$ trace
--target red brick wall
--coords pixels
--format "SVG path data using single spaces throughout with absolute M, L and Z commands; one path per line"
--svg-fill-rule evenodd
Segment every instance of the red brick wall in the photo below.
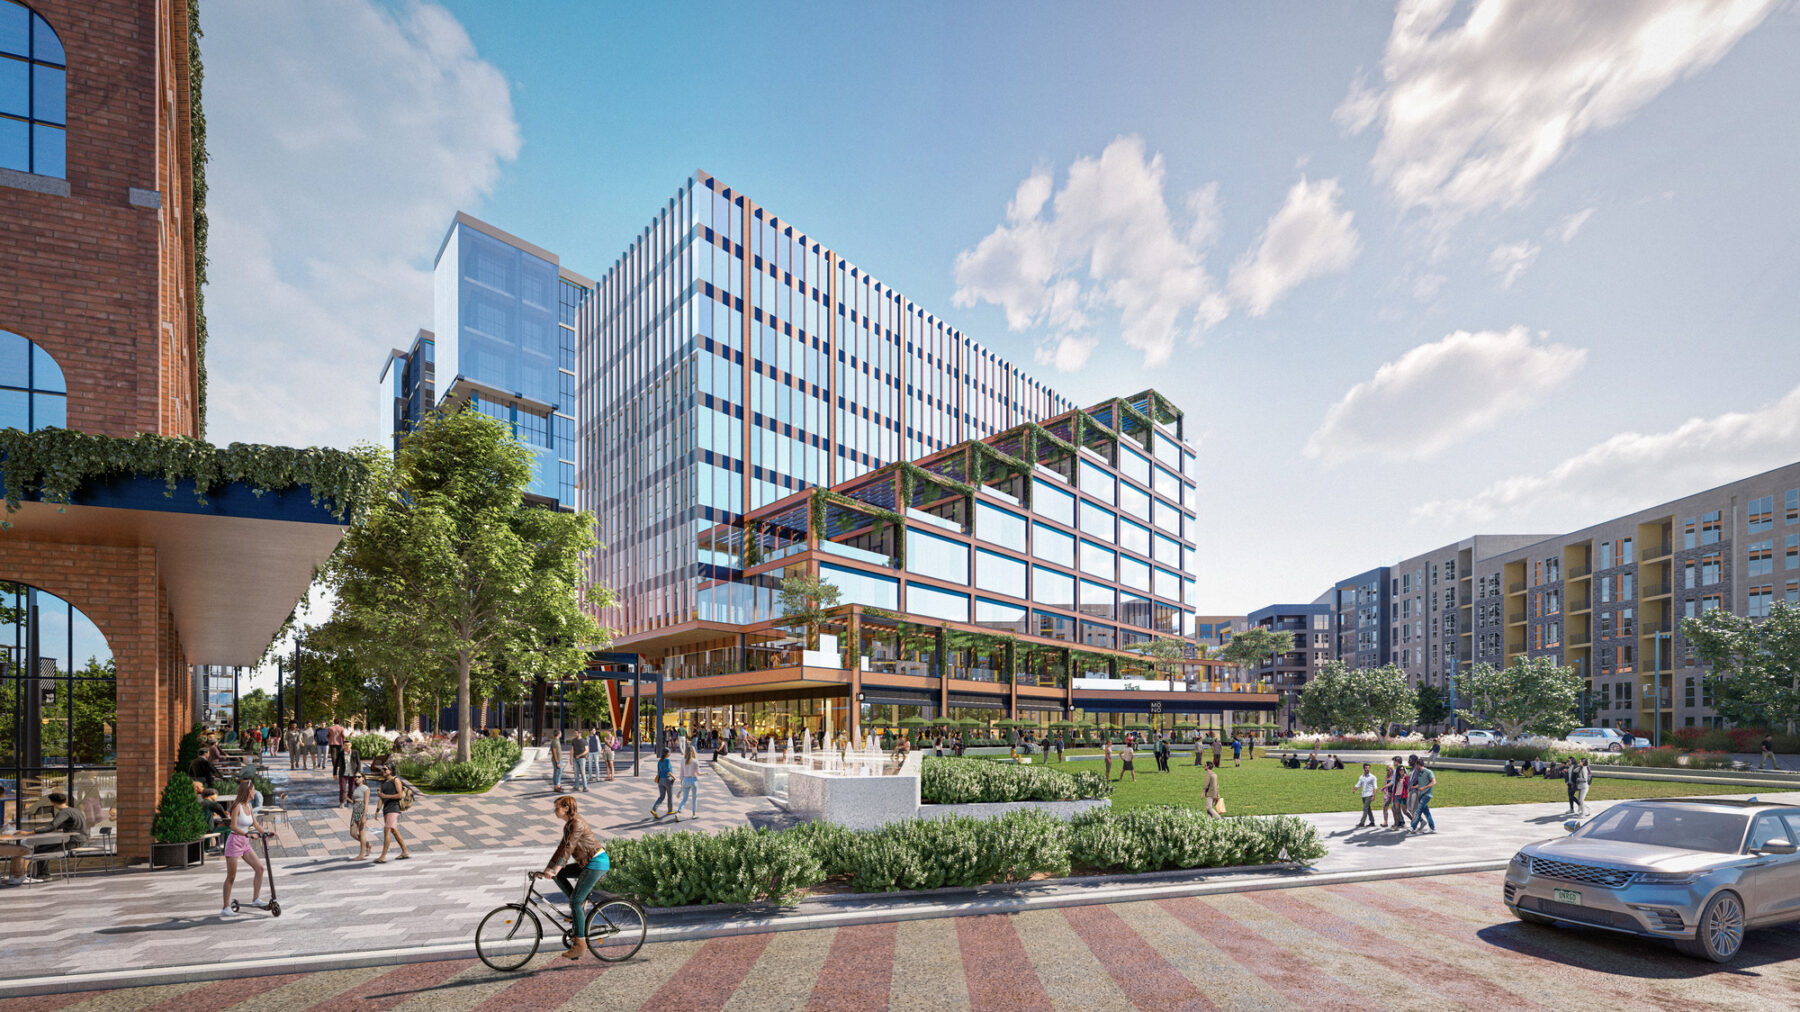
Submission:
M 0 326 L 40 343 L 59 363 L 69 384 L 68 427 L 124 437 L 140 432 L 193 435 L 197 365 L 192 318 L 193 277 L 186 0 L 31 0 L 57 32 L 67 54 L 67 197 L 0 185 Z M 161 210 L 134 206 L 129 199 L 131 187 L 160 192 Z
M 193 721 L 193 695 L 189 688 L 189 672 L 160 583 L 155 548 L 71 545 L 8 539 L 0 556 L 0 580 L 23 582 L 71 602 L 95 623 L 113 652 L 117 674 L 117 710 L 119 842 L 121 853 L 134 858 L 148 856 L 150 822 L 165 780 L 173 768 L 176 742 Z

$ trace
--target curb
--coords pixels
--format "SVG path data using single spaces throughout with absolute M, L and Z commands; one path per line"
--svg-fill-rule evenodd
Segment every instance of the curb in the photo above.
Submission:
M 1507 860 L 1347 871 L 1310 875 L 1298 871 L 1277 877 L 1237 879 L 1230 874 L 1180 883 L 1121 883 L 1035 895 L 982 896 L 976 890 L 946 890 L 928 899 L 834 911 L 753 916 L 649 928 L 645 944 L 770 932 L 840 927 L 950 917 L 987 915 L 1102 904 L 1505 870 Z M 22 978 L 0 981 L 0 999 L 73 992 L 242 978 L 288 973 L 309 973 L 397 964 L 476 958 L 473 942 L 256 959 L 229 962 Z M 553 948 L 560 943 L 546 930 L 545 942 Z

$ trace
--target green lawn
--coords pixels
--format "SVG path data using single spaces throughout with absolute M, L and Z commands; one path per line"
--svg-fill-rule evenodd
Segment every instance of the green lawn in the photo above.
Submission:
M 1229 814 L 1268 815 L 1360 810 L 1361 804 L 1355 788 L 1361 765 L 1341 771 L 1291 770 L 1266 757 L 1234 769 L 1227 754 L 1219 785 Z M 1496 773 L 1441 770 L 1433 797 L 1433 807 L 1566 801 L 1566 788 L 1561 780 L 1546 781 L 1538 778 L 1508 778 Z M 1115 782 L 1112 803 L 1115 808 L 1168 804 L 1201 807 L 1203 769 L 1192 765 L 1192 756 L 1171 760 L 1171 773 L 1156 772 L 1154 760 L 1141 752 L 1136 761 L 1138 779 Z M 1589 793 L 1590 801 L 1689 795 L 1755 793 L 1742 785 L 1710 785 L 1596 778 Z M 1075 769 L 1100 770 L 1099 761 L 1062 764 Z M 1115 759 L 1114 776 L 1120 772 Z

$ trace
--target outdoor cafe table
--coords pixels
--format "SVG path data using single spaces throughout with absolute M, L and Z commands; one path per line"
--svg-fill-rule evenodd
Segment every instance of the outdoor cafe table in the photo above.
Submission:
M 0 833 L 0 845 L 22 845 L 35 852 L 41 847 L 50 846 L 66 847 L 71 834 L 59 832 L 27 832 Z M 25 856 L 29 873 L 29 865 L 52 855 L 56 852 L 47 852 L 44 858 L 39 858 L 35 853 Z

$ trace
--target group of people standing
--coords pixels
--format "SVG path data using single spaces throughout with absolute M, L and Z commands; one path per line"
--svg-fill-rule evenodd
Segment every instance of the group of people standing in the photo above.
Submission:
M 1382 792 L 1381 828 L 1390 828 L 1389 815 L 1393 816 L 1391 829 L 1417 834 L 1437 832 L 1430 806 L 1437 778 L 1435 772 L 1415 754 L 1407 757 L 1405 762 L 1396 755 L 1385 770 L 1385 782 L 1373 772 L 1372 764 L 1366 762 L 1355 786 L 1363 806 L 1363 815 L 1356 828 L 1376 828 L 1373 804 L 1377 791 Z
M 567 766 L 573 770 L 574 785 L 568 791 L 588 791 L 590 778 L 598 782 L 604 770 L 604 779 L 609 782 L 615 779 L 615 754 L 621 743 L 615 732 L 610 728 L 602 729 L 596 726 L 583 735 L 579 729 L 566 745 L 559 736 L 551 736 L 549 745 L 552 766 L 552 789 L 554 793 L 565 793 L 562 784 L 565 766 L 564 753 L 566 749 L 568 759 Z
M 589 781 L 612 781 L 616 778 L 615 755 L 623 743 L 612 728 L 594 727 L 584 735 L 579 732 L 566 744 L 558 735 L 549 739 L 552 793 L 560 794 L 589 791 Z M 656 780 L 660 792 L 650 808 L 651 818 L 658 820 L 668 817 L 679 823 L 681 809 L 687 808 L 690 818 L 697 817 L 697 784 L 701 771 L 696 743 L 684 734 L 672 733 L 658 746 Z M 572 770 L 575 784 L 565 791 L 563 784 L 566 768 Z M 676 766 L 679 762 L 679 782 Z

